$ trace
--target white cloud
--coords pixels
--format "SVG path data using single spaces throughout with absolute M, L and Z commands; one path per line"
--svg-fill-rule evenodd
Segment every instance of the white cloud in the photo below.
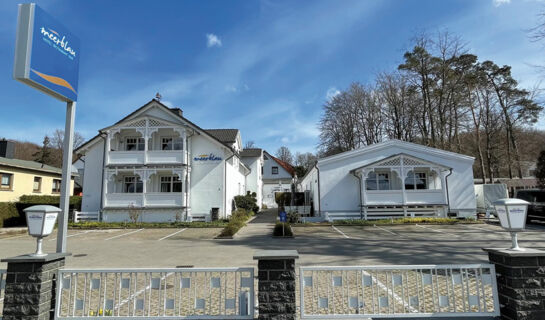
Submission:
M 510 0 L 493 0 L 493 2 L 494 6 L 498 7 L 505 4 L 508 4 L 512 1 Z
M 332 99 L 336 96 L 340 94 L 340 91 L 335 87 L 331 87 L 327 90 L 326 95 L 327 102 L 328 101 Z
M 207 47 L 213 47 L 215 46 L 220 47 L 222 46 L 222 42 L 217 35 L 210 33 L 206 35 L 207 39 Z

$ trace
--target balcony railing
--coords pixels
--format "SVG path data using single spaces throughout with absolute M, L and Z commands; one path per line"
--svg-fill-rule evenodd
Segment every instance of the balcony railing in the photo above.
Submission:
M 410 205 L 429 204 L 441 204 L 445 203 L 444 195 L 442 189 L 434 190 L 430 189 L 424 190 L 405 190 L 406 196 L 406 204 Z M 403 190 L 376 190 L 370 191 L 369 189 L 366 193 L 367 205 L 403 205 Z
M 185 193 L 182 192 L 178 193 L 109 193 L 105 194 L 105 207 L 116 208 L 128 208 L 129 206 L 153 208 L 170 207 L 182 207 L 185 203 Z
M 142 164 L 140 165 L 149 164 L 186 164 L 186 156 L 187 152 L 184 150 L 149 150 L 147 151 L 112 151 L 108 152 L 106 159 L 107 160 L 106 164 L 132 165 L 137 164 Z

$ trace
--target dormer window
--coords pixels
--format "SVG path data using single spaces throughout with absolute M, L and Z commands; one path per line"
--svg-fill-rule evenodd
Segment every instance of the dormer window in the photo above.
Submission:
M 271 173 L 274 174 L 278 174 L 278 167 L 274 166 L 273 165 Z

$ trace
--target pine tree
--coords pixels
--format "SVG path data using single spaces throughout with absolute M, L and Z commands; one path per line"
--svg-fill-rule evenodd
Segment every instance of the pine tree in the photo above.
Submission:
M 50 164 L 51 159 L 50 140 L 47 134 L 44 138 L 42 146 L 40 150 L 33 155 L 35 159 L 35 161 L 39 162 L 43 164 Z
M 545 150 L 542 150 L 538 158 L 536 165 L 536 171 L 535 175 L 537 179 L 538 185 L 540 189 L 545 189 Z

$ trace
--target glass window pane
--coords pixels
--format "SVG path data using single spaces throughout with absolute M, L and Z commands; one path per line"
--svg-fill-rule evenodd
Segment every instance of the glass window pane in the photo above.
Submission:
M 161 188 L 160 192 L 170 192 L 171 189 L 170 188 L 171 184 L 168 182 L 162 182 L 161 184 Z
M 410 190 L 414 190 L 415 188 L 415 186 L 414 179 L 415 181 L 414 172 L 410 171 L 407 175 L 407 176 L 405 180 L 405 189 Z
M 183 139 L 181 138 L 175 138 L 173 148 L 175 150 L 182 150 L 183 148 Z
M 415 181 L 416 189 L 427 189 L 427 182 L 426 173 L 419 172 L 415 174 Z
M 143 183 L 140 179 L 136 184 L 136 193 L 142 193 L 143 191 Z
M 162 138 L 162 150 L 172 150 L 173 144 L 173 139 L 171 138 Z
M 377 180 L 376 173 L 374 172 L 370 172 L 366 180 L 366 190 L 378 190 L 377 187 Z
M 4 187 L 9 187 L 10 185 L 11 175 L 9 174 L 5 174 L 5 173 L 1 175 L 1 185 Z
M 182 192 L 182 185 L 181 181 L 177 181 L 179 182 L 173 182 L 173 185 L 172 192 Z

